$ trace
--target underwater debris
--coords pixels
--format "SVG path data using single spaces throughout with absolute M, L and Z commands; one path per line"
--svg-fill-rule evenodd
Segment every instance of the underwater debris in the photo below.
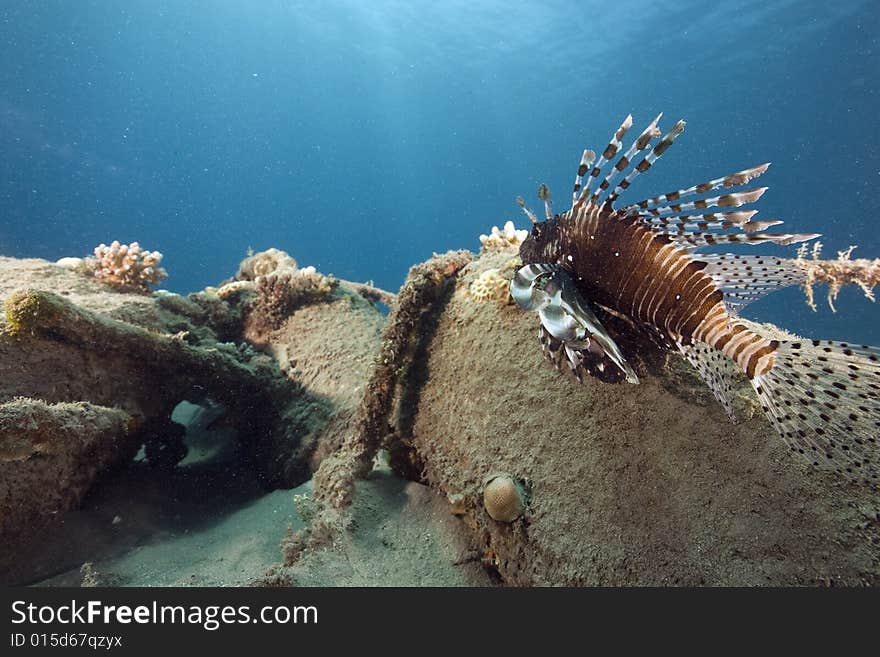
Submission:
M 5 541 L 21 532 L 35 530 L 55 514 L 76 507 L 100 472 L 111 465 L 133 458 L 140 442 L 133 438 L 139 425 L 139 421 L 125 411 L 84 402 L 50 404 L 42 400 L 20 397 L 0 405 L 0 534 Z
M 342 509 L 350 504 L 355 478 L 366 476 L 372 468 L 374 458 L 383 440 L 390 432 L 388 417 L 391 411 L 398 384 L 406 370 L 408 358 L 418 344 L 418 332 L 425 312 L 444 292 L 448 280 L 456 275 L 474 256 L 468 251 L 450 251 L 412 268 L 398 295 L 382 337 L 382 345 L 377 357 L 358 414 L 355 431 L 346 438 L 340 450 L 323 461 L 315 476 L 315 500 L 336 509 Z
M 130 292 L 150 292 L 149 286 L 157 284 L 167 277 L 167 272 L 159 264 L 163 257 L 161 252 L 144 250 L 136 241 L 126 245 L 114 240 L 109 246 L 102 243 L 94 249 L 94 256 L 85 257 L 81 268 L 99 281 L 116 290 Z M 68 260 L 67 267 L 71 264 Z
M 360 283 L 349 281 L 339 280 L 340 284 L 350 288 L 364 298 L 371 301 L 376 301 L 384 304 L 390 307 L 396 303 L 397 299 L 397 295 L 379 288 L 375 287 L 371 281 L 367 283 Z
M 45 291 L 23 290 L 12 294 L 5 302 L 6 327 L 0 337 L 26 346 L 28 340 L 39 339 L 62 346 L 66 350 L 60 358 L 70 358 L 70 350 L 77 350 L 97 362 L 85 372 L 97 378 L 129 377 L 112 390 L 99 387 L 97 394 L 112 395 L 112 403 L 144 416 L 168 416 L 176 404 L 184 399 L 197 403 L 207 397 L 227 408 L 229 422 L 248 438 L 243 444 L 245 455 L 261 472 L 268 484 L 300 483 L 308 469 L 298 452 L 305 419 L 299 407 L 311 408 L 309 397 L 303 389 L 286 378 L 269 356 L 257 354 L 245 362 L 242 350 L 223 348 L 221 344 L 208 348 L 191 345 L 179 337 L 161 334 L 105 316 L 76 305 L 60 295 Z M 67 381 L 68 390 L 82 385 Z
M 842 286 L 848 284 L 860 287 L 865 297 L 871 301 L 875 301 L 873 290 L 880 282 L 880 259 L 850 259 L 856 245 L 839 252 L 836 260 L 820 260 L 822 243 L 817 241 L 812 246 L 808 252 L 808 245 L 804 244 L 798 248 L 796 263 L 805 271 L 805 279 L 802 284 L 808 306 L 815 312 L 817 308 L 814 298 L 813 285 L 820 283 L 828 285 L 827 302 L 832 312 L 837 312 L 834 303 Z
M 493 473 L 484 478 L 483 497 L 484 507 L 491 518 L 500 522 L 510 523 L 520 517 L 525 511 L 527 502 L 527 495 L 521 483 L 512 476 L 506 473 Z
M 482 245 L 481 250 L 497 250 L 506 249 L 519 246 L 528 235 L 528 230 L 517 230 L 512 221 L 507 221 L 501 230 L 496 226 L 492 226 L 490 235 L 480 234 L 479 239 Z
M 470 295 L 476 300 L 482 302 L 488 301 L 507 302 L 511 301 L 510 290 L 510 279 L 502 276 L 499 269 L 495 268 L 484 270 L 476 280 L 472 282 L 469 288 Z
M 625 353 L 638 353 L 639 385 L 609 385 L 588 377 L 581 391 L 551 367 L 542 367 L 534 316 L 491 305 L 479 305 L 458 290 L 445 301 L 428 339 L 425 376 L 413 403 L 411 428 L 402 437 L 423 482 L 455 503 L 462 525 L 481 554 L 492 554 L 490 568 L 506 586 L 686 585 L 805 585 L 829 575 L 838 583 L 880 582 L 880 523 L 865 527 L 861 510 L 878 511 L 877 493 L 867 487 L 847 484 L 832 476 L 816 476 L 790 455 L 760 410 L 750 419 L 741 396 L 756 399 L 744 374 L 734 382 L 735 407 L 743 421 L 731 426 L 711 393 L 695 401 L 694 390 L 708 390 L 694 369 L 670 353 L 677 372 L 667 372 L 662 352 L 646 337 L 629 333 L 619 342 Z M 491 472 L 507 472 L 526 483 L 528 527 L 521 519 L 510 525 L 490 519 L 481 497 L 484 476 Z M 471 270 L 498 266 L 496 254 L 484 254 L 459 275 L 458 286 Z M 607 328 L 628 331 L 625 322 L 602 316 Z M 773 339 L 786 340 L 791 336 L 755 329 Z
M 252 317 L 257 317 L 269 328 L 277 328 L 298 307 L 327 298 L 338 284 L 334 278 L 317 273 L 313 266 L 296 270 L 283 269 L 267 275 L 258 276 L 256 280 L 257 297 L 249 312 Z

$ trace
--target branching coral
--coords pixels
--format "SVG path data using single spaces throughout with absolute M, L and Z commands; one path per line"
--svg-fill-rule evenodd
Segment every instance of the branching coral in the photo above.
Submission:
M 507 221 L 504 225 L 503 229 L 499 230 L 497 226 L 493 226 L 489 235 L 481 234 L 479 238 L 482 245 L 482 250 L 497 250 L 506 249 L 512 247 L 519 247 L 528 235 L 528 230 L 517 230 L 512 221 Z
M 469 288 L 469 292 L 472 297 L 478 301 L 489 301 L 506 302 L 510 300 L 510 295 L 509 290 L 510 284 L 510 280 L 503 277 L 499 269 L 492 268 L 482 272 L 478 278 L 472 282 Z
M 102 243 L 94 249 L 94 255 L 84 259 L 83 266 L 85 271 L 101 282 L 120 291 L 139 292 L 149 292 L 149 285 L 157 284 L 167 277 L 167 273 L 159 264 L 163 257 L 161 252 L 144 250 L 136 241 L 128 245 L 114 241 L 108 246 Z
M 872 289 L 880 283 L 880 259 L 851 259 L 852 252 L 856 247 L 851 245 L 847 250 L 839 251 L 837 260 L 820 260 L 822 244 L 816 241 L 808 256 L 808 247 L 805 243 L 799 248 L 796 263 L 806 271 L 806 277 L 803 284 L 808 306 L 817 311 L 812 286 L 817 283 L 823 283 L 829 286 L 827 301 L 832 312 L 836 312 L 834 303 L 842 286 L 846 284 L 858 285 L 869 300 L 876 300 Z

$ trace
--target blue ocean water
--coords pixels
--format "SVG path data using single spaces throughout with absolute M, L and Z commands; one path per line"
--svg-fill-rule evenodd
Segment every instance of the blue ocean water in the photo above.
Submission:
M 681 116 L 689 121 L 684 137 L 627 194 L 632 201 L 771 160 L 760 217 L 785 219 L 788 229 L 824 233 L 825 256 L 857 243 L 856 256 L 880 257 L 880 135 L 878 130 L 880 65 L 880 3 L 871 0 L 734 2 L 625 0 L 615 2 L 334 0 L 324 2 L 220 0 L 19 1 L 0 6 L 0 254 L 51 259 L 88 253 L 99 242 L 135 241 L 164 253 L 169 289 L 188 293 L 232 275 L 247 250 L 276 246 L 324 272 L 397 290 L 409 266 L 447 248 L 479 248 L 478 235 L 509 219 L 526 226 L 513 198 L 533 198 L 539 182 L 548 182 L 561 206 L 568 193 L 582 148 L 601 150 L 622 118 L 631 111 L 638 129 L 663 110 L 666 129 Z M 880 344 L 880 310 L 852 289 L 843 290 L 835 316 L 823 305 L 813 314 L 794 288 L 755 303 L 746 314 L 808 335 Z M 761 247 L 762 251 L 793 255 L 795 248 Z

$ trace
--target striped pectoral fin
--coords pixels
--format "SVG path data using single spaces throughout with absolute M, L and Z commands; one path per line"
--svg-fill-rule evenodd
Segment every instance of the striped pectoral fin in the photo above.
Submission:
M 741 308 L 766 295 L 784 287 L 801 284 L 806 280 L 807 274 L 806 269 L 800 266 L 796 260 L 766 256 L 746 256 L 735 254 L 708 254 L 699 256 L 699 260 L 707 263 L 705 271 L 722 290 L 726 307 L 733 312 L 738 312 Z
M 780 341 L 772 366 L 766 371 L 758 373 L 752 381 L 765 413 L 791 450 L 805 457 L 813 466 L 833 470 L 844 477 L 875 486 L 880 484 L 880 349 L 837 342 L 815 341 Z
M 616 342 L 600 321 L 587 302 L 580 294 L 575 284 L 561 269 L 556 275 L 560 286 L 559 307 L 562 313 L 581 328 L 579 332 L 573 339 L 566 340 L 567 345 L 581 354 L 587 363 L 595 362 L 598 375 L 589 367 L 586 368 L 592 375 L 606 381 L 605 372 L 609 364 L 623 376 L 619 379 L 615 376 L 615 380 L 624 380 L 634 384 L 639 383 L 638 377 L 624 356 Z M 545 327 L 550 328 L 545 322 Z
M 700 342 L 688 344 L 678 343 L 678 348 L 681 353 L 695 369 L 701 378 L 711 390 L 718 401 L 723 407 L 732 423 L 737 422 L 734 403 L 735 391 L 741 381 L 745 383 L 741 373 L 736 367 L 735 363 L 719 351 L 707 344 Z

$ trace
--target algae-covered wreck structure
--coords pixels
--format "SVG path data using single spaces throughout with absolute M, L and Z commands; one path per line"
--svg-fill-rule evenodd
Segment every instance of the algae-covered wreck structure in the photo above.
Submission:
M 5 582 L 50 584 L 485 585 L 779 584 L 840 585 L 877 584 L 880 567 L 880 506 L 875 489 L 815 470 L 788 455 L 743 376 L 733 382 L 734 425 L 689 363 L 628 329 L 625 318 L 602 316 L 641 381 L 638 386 L 561 376 L 540 350 L 534 315 L 520 311 L 510 294 L 525 235 L 510 226 L 484 237 L 481 252 L 452 251 L 415 266 L 397 294 L 323 275 L 275 249 L 246 259 L 233 278 L 191 296 L 112 287 L 83 271 L 81 263 L 1 259 L 0 295 L 4 303 L 0 349 L 0 526 L 4 539 L 0 567 Z M 789 337 L 773 326 L 750 324 L 752 330 L 773 340 Z

